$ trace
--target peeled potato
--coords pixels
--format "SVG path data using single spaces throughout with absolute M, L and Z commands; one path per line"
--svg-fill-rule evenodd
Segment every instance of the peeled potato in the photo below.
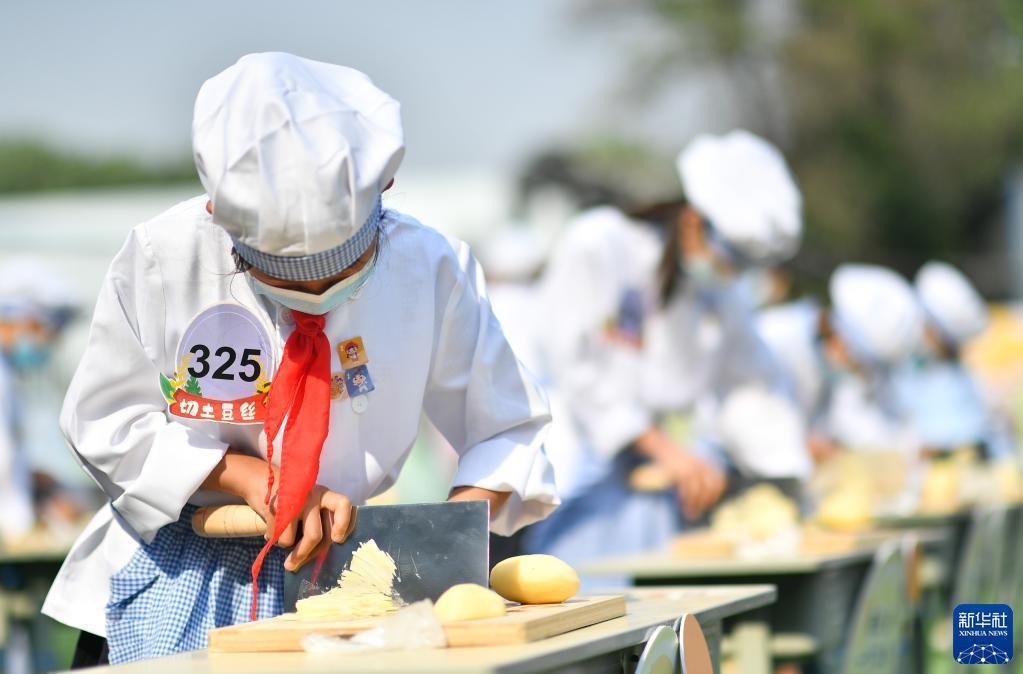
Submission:
M 504 598 L 524 604 L 536 604 L 559 603 L 571 597 L 578 591 L 580 584 L 579 577 L 573 568 L 563 561 L 551 555 L 535 554 L 509 558 L 497 564 L 493 569 L 490 576 L 490 582 L 493 589 Z
M 873 510 L 871 496 L 865 492 L 849 488 L 836 491 L 831 494 L 821 503 L 816 516 L 817 523 L 828 529 L 847 532 L 857 532 L 869 529 L 873 524 Z
M 504 599 L 493 591 L 476 584 L 465 583 L 452 586 L 440 596 L 434 606 L 435 613 L 441 623 L 505 616 L 506 608 Z

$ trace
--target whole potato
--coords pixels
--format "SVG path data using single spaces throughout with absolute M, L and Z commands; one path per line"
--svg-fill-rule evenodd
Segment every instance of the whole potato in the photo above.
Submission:
M 506 608 L 505 601 L 493 591 L 473 583 L 465 583 L 452 586 L 440 596 L 434 606 L 435 613 L 441 623 L 497 617 L 506 615 Z
M 577 572 L 565 562 L 551 555 L 536 554 L 513 557 L 496 564 L 490 575 L 490 582 L 493 589 L 504 598 L 524 604 L 537 604 L 560 603 L 573 596 L 579 590 L 580 582 Z

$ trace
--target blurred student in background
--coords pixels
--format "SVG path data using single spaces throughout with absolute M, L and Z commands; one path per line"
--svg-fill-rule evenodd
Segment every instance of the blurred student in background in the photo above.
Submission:
M 666 413 L 685 412 L 706 420 L 707 447 L 715 444 L 713 428 L 718 407 L 729 394 L 747 385 L 770 391 L 778 384 L 778 371 L 755 331 L 750 306 L 736 279 L 742 270 L 787 259 L 797 251 L 801 235 L 801 196 L 780 152 L 770 144 L 743 130 L 722 136 L 699 136 L 680 154 L 678 163 L 686 202 L 663 203 L 625 213 L 608 205 L 585 212 L 572 223 L 555 249 L 541 284 L 541 298 L 535 311 L 536 343 L 552 393 L 564 400 L 578 443 L 547 442 L 563 504 L 547 521 L 527 532 L 526 548 L 578 562 L 604 555 L 653 548 L 666 542 L 682 525 L 681 509 L 688 518 L 697 518 L 721 498 L 726 486 L 723 462 L 701 456 L 665 431 L 661 423 Z M 638 490 L 629 481 L 634 469 L 647 462 L 656 465 L 674 487 L 653 491 Z M 794 458 L 779 456 L 767 463 L 783 472 L 786 466 L 807 464 L 803 446 Z M 742 451 L 732 455 L 741 463 Z
M 917 447 L 917 438 L 899 403 L 894 384 L 894 372 L 910 356 L 922 333 L 922 317 L 911 285 L 896 272 L 878 266 L 847 264 L 836 269 L 829 282 L 830 310 L 809 299 L 767 309 L 758 318 L 758 330 L 782 364 L 797 391 L 799 402 L 810 433 L 810 446 L 817 460 L 826 458 L 841 449 L 911 451 Z
M 3 463 L 0 499 L 5 505 L 0 521 L 0 531 L 8 544 L 27 535 L 39 519 L 52 534 L 66 528 L 70 536 L 84 504 L 75 490 L 85 488 L 78 467 L 68 456 L 58 428 L 59 405 L 65 383 L 52 366 L 52 357 L 66 328 L 78 310 L 78 301 L 69 284 L 54 270 L 36 260 L 24 259 L 0 266 L 0 459 Z
M 534 373 L 539 371 L 539 358 L 536 347 L 535 330 L 537 326 L 536 315 L 538 292 L 537 281 L 547 257 L 547 245 L 545 237 L 527 223 L 505 226 L 481 245 L 479 254 L 488 284 L 488 295 L 492 309 L 499 320 L 508 340 L 520 362 Z
M 973 377 L 960 358 L 962 349 L 985 329 L 989 319 L 987 307 L 968 279 L 960 271 L 945 263 L 933 261 L 923 266 L 916 275 L 915 288 L 926 321 L 916 357 L 900 371 L 898 393 L 925 450 L 932 454 L 943 454 L 962 448 L 977 449 L 980 457 L 995 459 L 1013 455 L 1013 438 L 1005 422 L 997 417 L 982 395 Z

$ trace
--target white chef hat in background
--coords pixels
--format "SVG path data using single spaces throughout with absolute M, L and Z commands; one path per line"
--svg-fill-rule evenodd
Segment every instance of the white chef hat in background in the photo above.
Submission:
M 677 165 L 685 195 L 690 204 L 708 220 L 715 233 L 742 257 L 754 264 L 769 264 L 786 260 L 795 254 L 800 244 L 802 232 L 802 201 L 800 191 L 780 151 L 772 144 L 745 130 L 735 130 L 720 136 L 705 134 L 693 139 L 678 156 Z
M 82 306 L 81 296 L 61 273 L 51 266 L 31 256 L 0 263 L 0 319 L 12 320 L 31 318 L 47 324 L 56 329 L 63 327 Z
M 979 334 L 986 328 L 989 316 L 987 308 L 982 298 L 964 274 L 947 263 L 932 261 L 924 265 L 918 272 L 915 278 L 915 287 L 926 316 L 948 342 L 954 345 L 961 345 Z
M 900 274 L 883 267 L 859 264 L 846 264 L 837 268 L 831 277 L 829 286 L 832 309 L 832 321 L 835 329 L 857 359 L 875 365 L 893 365 L 908 357 L 918 344 L 922 335 L 923 316 L 912 287 Z
M 276 277 L 292 280 L 310 280 L 329 277 L 343 270 L 364 253 L 374 238 L 380 216 L 380 196 L 395 174 L 405 151 L 399 104 L 372 84 L 369 78 L 357 70 L 282 53 L 250 54 L 203 84 L 196 99 L 193 123 L 193 150 L 198 173 L 213 206 L 213 219 L 232 236 L 237 252 L 253 266 Z

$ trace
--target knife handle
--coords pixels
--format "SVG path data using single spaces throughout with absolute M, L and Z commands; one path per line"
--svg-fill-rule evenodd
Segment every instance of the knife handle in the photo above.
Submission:
M 255 510 L 247 506 L 241 505 L 220 505 L 199 508 L 192 516 L 192 527 L 194 532 L 201 536 L 209 538 L 232 538 L 262 536 L 266 534 L 266 523 Z

